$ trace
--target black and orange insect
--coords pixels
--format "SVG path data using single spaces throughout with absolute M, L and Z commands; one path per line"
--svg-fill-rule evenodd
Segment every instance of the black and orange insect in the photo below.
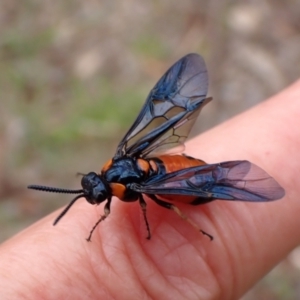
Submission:
M 176 207 L 174 203 L 179 202 L 194 205 L 200 205 L 217 199 L 222 200 L 233 200 L 256 202 L 264 202 L 282 198 L 285 193 L 283 188 L 270 176 L 262 169 L 248 161 L 231 161 L 213 164 L 208 164 L 201 160 L 178 153 L 182 152 L 184 148 L 184 143 L 203 106 L 213 99 L 206 97 L 208 86 L 208 77 L 206 68 L 203 58 L 197 54 L 188 54 L 173 65 L 158 82 L 151 91 L 138 117 L 119 144 L 114 157 L 105 164 L 100 173 L 91 172 L 83 176 L 81 181 L 82 189 L 73 190 L 34 185 L 27 188 L 48 192 L 74 194 L 78 194 L 54 221 L 55 226 L 78 199 L 83 197 L 91 204 L 99 204 L 105 201 L 104 213 L 93 227 L 87 239 L 89 241 L 98 224 L 107 218 L 110 213 L 110 206 L 113 195 L 126 202 L 139 201 L 144 217 L 148 234 L 147 238 L 150 239 L 151 235 L 146 213 L 145 195 L 159 205 L 163 207 L 174 211 L 211 239 L 211 235 L 202 230 Z M 171 149 L 172 154 L 166 154 Z

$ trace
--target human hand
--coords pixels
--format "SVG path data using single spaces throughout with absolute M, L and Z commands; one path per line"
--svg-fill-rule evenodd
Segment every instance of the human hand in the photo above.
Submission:
M 1 280 L 0 285 L 1 297 L 8 299 L 200 299 L 237 299 L 242 295 L 292 250 L 300 241 L 299 229 L 300 189 L 298 182 L 300 166 L 300 100 L 300 80 L 292 86 L 269 100 L 190 141 L 187 145 L 186 153 L 211 163 L 232 160 L 246 159 L 256 164 L 265 170 L 286 189 L 286 197 L 280 200 L 267 203 L 257 203 L 217 201 L 201 206 L 177 205 L 203 229 L 215 237 L 212 242 L 171 211 L 165 210 L 147 198 L 147 212 L 152 232 L 152 240 L 145 240 L 146 232 L 144 221 L 138 203 L 126 203 L 113 199 L 110 217 L 98 226 L 93 236 L 92 244 L 85 240 L 96 221 L 103 212 L 103 205 L 96 208 L 80 199 L 55 228 L 51 225 L 59 212 L 54 213 L 41 220 L 1 245 L 0 250 Z

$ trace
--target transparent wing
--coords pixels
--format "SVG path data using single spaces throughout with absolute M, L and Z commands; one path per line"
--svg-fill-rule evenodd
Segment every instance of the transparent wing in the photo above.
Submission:
M 167 195 L 183 195 L 199 197 L 191 204 L 201 204 L 216 199 L 261 202 L 274 200 L 282 198 L 285 193 L 283 188 L 271 177 L 263 170 L 257 166 L 247 161 L 232 161 L 216 164 L 199 166 L 185 169 L 163 175 L 154 176 L 142 184 L 133 184 L 133 189 L 138 192 L 146 194 Z
M 134 123 L 131 127 L 118 146 L 116 151 L 115 158 L 121 157 L 125 155 L 130 156 L 139 156 L 144 157 L 155 151 L 161 151 L 172 148 L 184 143 L 191 129 L 203 106 L 212 99 L 206 97 L 208 86 L 208 77 L 206 67 L 203 58 L 197 54 L 188 54 L 173 65 L 158 82 L 151 91 L 140 113 Z

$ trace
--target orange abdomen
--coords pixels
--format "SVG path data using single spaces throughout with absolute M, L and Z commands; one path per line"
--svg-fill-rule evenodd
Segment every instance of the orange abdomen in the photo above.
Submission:
M 207 164 L 203 161 L 189 156 L 183 155 L 163 155 L 156 157 L 160 160 L 161 160 L 164 165 L 166 172 L 167 173 L 174 172 L 179 170 L 197 166 L 203 165 Z
M 166 173 L 169 173 L 188 168 L 207 164 L 202 160 L 191 157 L 184 155 L 163 155 L 157 157 L 162 163 L 165 169 Z M 159 199 L 169 201 L 167 202 L 171 202 L 192 203 L 197 197 L 192 196 L 174 195 L 156 195 Z

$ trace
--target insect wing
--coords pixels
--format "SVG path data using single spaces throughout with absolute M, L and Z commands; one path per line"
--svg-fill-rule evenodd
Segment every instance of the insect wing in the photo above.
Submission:
M 208 77 L 206 67 L 203 58 L 197 54 L 188 54 L 172 66 L 158 82 L 151 91 L 141 111 L 136 120 L 118 146 L 115 156 L 117 158 L 124 156 L 139 156 L 144 157 L 156 150 L 160 151 L 174 147 L 183 143 L 187 137 L 202 107 L 212 99 L 206 97 L 208 86 Z
M 140 185 L 133 185 L 133 189 L 138 192 L 147 194 L 166 195 L 183 195 L 199 197 L 198 201 L 193 202 L 193 204 L 201 204 L 213 199 L 234 200 L 260 202 L 275 200 L 283 197 L 285 193 L 283 188 L 271 177 L 263 170 L 257 166 L 247 161 L 233 161 L 216 164 L 199 166 L 185 169 L 163 175 L 164 176 L 156 175 Z
M 158 138 L 156 139 L 143 150 L 142 155 L 145 156 L 155 156 L 159 155 L 163 153 L 179 153 L 183 152 L 185 148 L 184 145 L 184 141 L 187 139 L 188 135 L 201 111 L 203 106 L 207 104 L 213 98 L 206 98 L 201 104 L 198 108 L 193 111 L 185 113 L 184 117 L 171 126 L 161 134 L 157 134 Z M 142 140 L 147 140 L 147 136 Z M 177 150 L 180 149 L 180 151 Z

